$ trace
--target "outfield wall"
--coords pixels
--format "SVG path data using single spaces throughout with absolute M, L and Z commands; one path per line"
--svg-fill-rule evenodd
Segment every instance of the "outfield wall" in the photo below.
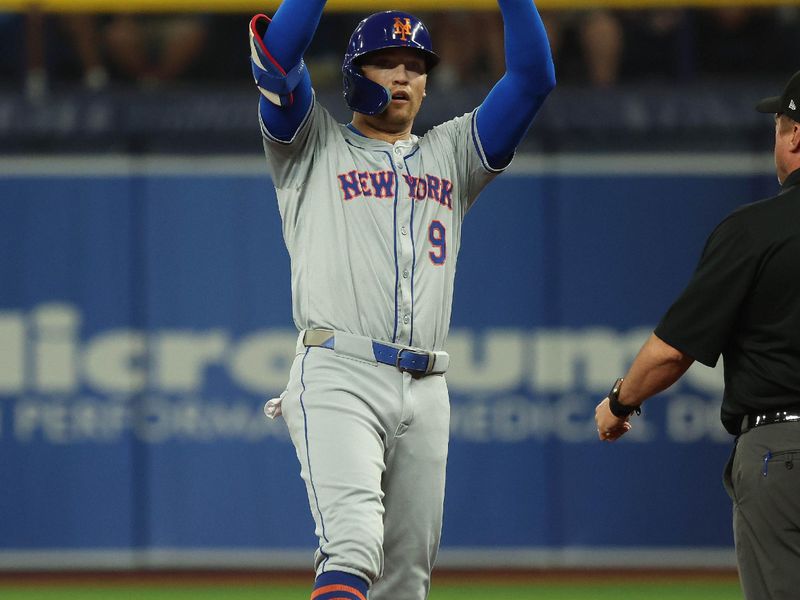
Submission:
M 176 567 L 289 568 L 309 566 L 315 542 L 297 461 L 282 421 L 268 422 L 261 413 L 263 402 L 282 391 L 294 347 L 288 265 L 273 190 L 259 157 L 102 157 L 0 159 L 0 568 L 109 568 Z M 616 445 L 599 444 L 594 437 L 593 410 L 689 278 L 709 231 L 734 206 L 774 193 L 777 187 L 770 155 L 558 155 L 547 158 L 519 156 L 511 170 L 488 187 L 465 221 L 449 347 L 451 354 L 452 437 L 441 565 L 452 567 L 593 566 L 717 567 L 733 565 L 730 504 L 721 486 L 721 472 L 733 441 L 718 424 L 721 371 L 695 365 L 678 384 L 647 405 L 633 432 Z

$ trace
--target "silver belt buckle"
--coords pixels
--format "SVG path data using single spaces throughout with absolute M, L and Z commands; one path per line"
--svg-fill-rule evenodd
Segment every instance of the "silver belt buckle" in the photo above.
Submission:
M 416 352 L 408 348 L 400 348 L 398 351 L 395 363 L 395 366 L 399 372 L 410 372 L 413 370 L 402 367 L 400 364 L 401 359 L 404 352 L 410 352 L 416 354 Z
M 435 355 L 431 352 L 414 350 L 409 348 L 402 348 L 398 351 L 395 366 L 399 371 L 404 372 L 416 373 L 422 376 L 431 374 L 435 360 Z M 425 371 L 417 369 L 409 369 L 400 366 L 400 362 L 403 352 L 409 352 L 417 356 L 426 355 L 428 358 L 426 369 Z
M 405 350 L 406 349 L 402 348 L 398 350 L 395 363 L 395 366 L 398 371 L 403 372 L 407 370 L 400 366 L 400 362 L 402 355 L 402 354 Z

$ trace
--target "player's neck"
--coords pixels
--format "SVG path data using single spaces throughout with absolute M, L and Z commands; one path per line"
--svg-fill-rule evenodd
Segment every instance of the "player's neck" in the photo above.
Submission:
M 382 126 L 381 121 L 374 119 L 369 119 L 364 115 L 360 113 L 353 113 L 353 118 L 351 124 L 357 131 L 366 137 L 373 139 L 377 139 L 392 144 L 398 141 L 410 139 L 411 133 L 412 123 L 409 123 L 406 128 L 400 131 L 395 131 Z

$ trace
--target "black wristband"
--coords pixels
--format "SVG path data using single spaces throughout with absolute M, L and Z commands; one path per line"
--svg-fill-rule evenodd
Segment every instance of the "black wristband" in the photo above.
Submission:
M 624 380 L 623 378 L 618 378 L 615 382 L 608 394 L 609 404 L 609 409 L 614 416 L 618 418 L 626 418 L 635 412 L 639 416 L 641 413 L 641 408 L 638 406 L 634 406 L 624 405 L 619 402 L 619 396 L 621 385 Z

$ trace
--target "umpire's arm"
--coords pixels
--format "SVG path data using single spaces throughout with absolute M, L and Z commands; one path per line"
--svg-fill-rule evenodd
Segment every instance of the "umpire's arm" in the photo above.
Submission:
M 618 399 L 623 406 L 638 407 L 648 398 L 668 388 L 680 378 L 695 360 L 661 339 L 652 333 L 635 358 L 620 388 Z M 606 441 L 614 441 L 629 430 L 631 426 L 627 418 L 620 418 L 613 415 L 609 407 L 609 399 L 605 398 L 596 406 L 595 417 L 599 439 Z

